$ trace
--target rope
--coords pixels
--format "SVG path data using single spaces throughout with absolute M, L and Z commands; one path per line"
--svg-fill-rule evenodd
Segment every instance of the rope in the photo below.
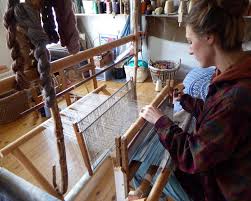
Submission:
M 40 75 L 40 79 L 42 82 L 43 89 L 43 93 L 45 98 L 45 102 L 47 107 L 52 107 L 56 97 L 52 79 L 51 80 L 50 73 L 50 61 L 49 63 L 50 58 L 48 50 L 47 51 L 46 46 L 49 42 L 49 39 L 47 35 L 43 30 L 41 26 L 40 17 L 40 13 L 29 5 L 21 3 L 21 4 L 16 5 L 14 10 L 15 16 L 16 19 L 18 24 L 26 30 L 26 33 L 31 42 L 35 47 L 34 55 L 36 59 L 38 62 L 38 71 Z
M 17 23 L 15 17 L 14 12 L 14 8 L 19 4 L 19 0 L 9 0 L 7 10 L 4 17 L 4 25 L 8 32 L 7 35 L 7 45 L 8 47 L 11 51 L 11 57 L 13 60 L 11 67 L 14 73 L 15 73 L 15 77 L 17 82 L 17 87 L 20 89 L 24 89 L 29 87 L 29 83 L 24 74 L 24 68 L 25 60 L 21 53 L 19 44 L 17 40 L 16 33 L 17 33 L 16 24 Z

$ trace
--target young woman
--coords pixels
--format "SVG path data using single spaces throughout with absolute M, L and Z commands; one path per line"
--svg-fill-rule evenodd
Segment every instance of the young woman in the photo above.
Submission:
M 186 187 L 184 188 L 193 201 L 247 201 L 251 200 L 251 57 L 242 51 L 242 44 L 244 32 L 244 24 L 243 15 L 245 10 L 248 6 L 249 0 L 200 0 L 195 3 L 187 18 L 186 33 L 187 40 L 190 44 L 189 53 L 194 55 L 203 67 L 216 66 L 218 71 L 212 80 L 205 103 L 201 100 L 193 98 L 186 94 L 179 96 L 182 107 L 193 115 L 197 119 L 196 126 L 196 131 L 192 134 L 185 133 L 157 108 L 146 106 L 140 115 L 155 126 L 156 131 L 162 144 L 169 152 L 178 170 L 188 175 L 190 179 L 190 183 L 186 181 L 184 184 L 180 180 L 181 185 Z M 192 179 L 196 177 L 196 181 Z

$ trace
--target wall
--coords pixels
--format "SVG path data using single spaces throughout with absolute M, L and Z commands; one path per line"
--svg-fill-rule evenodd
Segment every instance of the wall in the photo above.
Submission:
M 113 17 L 112 15 L 100 14 L 95 14 L 91 15 L 82 15 L 77 17 L 78 27 L 81 33 L 86 33 L 89 38 L 88 45 L 88 47 L 90 47 L 90 43 L 95 46 L 99 46 L 99 34 L 105 34 L 118 35 L 122 31 L 125 24 L 128 16 L 126 15 L 117 15 Z
M 188 45 L 187 43 L 175 42 L 162 39 L 155 37 L 149 37 L 148 42 L 148 49 L 145 45 L 144 50 L 146 47 L 149 51 L 143 51 L 144 53 L 143 57 L 146 60 L 150 59 L 154 61 L 159 60 L 172 60 L 176 62 L 178 62 L 181 58 L 181 67 L 176 76 L 177 79 L 183 79 L 185 76 L 191 69 L 199 66 L 199 63 L 195 60 L 194 56 L 188 54 Z
M 149 16 L 147 17 L 142 17 L 142 30 L 146 31 L 148 35 L 148 43 L 145 42 L 143 46 L 143 56 L 145 60 L 152 59 L 152 60 L 167 59 L 177 61 L 181 59 L 182 66 L 177 75 L 177 79 L 183 79 L 186 74 L 192 69 L 200 66 L 200 64 L 195 60 L 194 56 L 189 55 L 188 52 L 189 45 L 187 44 L 185 36 L 185 27 L 178 27 L 177 17 L 163 17 Z M 243 45 L 243 50 L 251 50 L 251 18 L 245 18 L 246 22 L 246 25 L 244 41 L 247 41 Z
M 194 56 L 188 54 L 188 49 L 189 47 L 185 37 L 185 31 L 184 27 L 178 27 L 177 19 L 173 18 L 169 19 L 164 17 L 154 17 L 148 16 L 150 17 L 142 17 L 142 30 L 147 32 L 148 36 L 147 40 L 143 44 L 143 58 L 148 61 L 150 59 L 154 61 L 157 60 L 172 60 L 178 62 L 181 58 L 181 67 L 176 76 L 177 79 L 184 79 L 185 75 L 192 69 L 196 67 L 199 67 L 199 63 L 195 60 Z
M 5 0 L 1 0 L 0 5 L 0 37 L 0 63 L 1 65 L 5 65 L 9 67 L 11 65 L 12 61 L 10 56 L 10 52 L 8 48 L 7 49 L 6 40 L 6 32 L 5 28 L 3 24 L 3 17 L 7 3 L 7 1 Z

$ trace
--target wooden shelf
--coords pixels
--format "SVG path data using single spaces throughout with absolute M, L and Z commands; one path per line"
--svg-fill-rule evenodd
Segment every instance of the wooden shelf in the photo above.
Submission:
M 101 14 L 90 14 L 80 13 L 76 13 L 75 16 L 77 17 L 88 16 L 86 17 L 91 16 L 116 16 L 114 17 L 119 16 L 128 16 L 128 14 L 115 14 L 117 15 L 103 13 Z
M 174 19 L 178 18 L 178 15 L 176 14 L 168 15 L 164 14 L 158 15 L 155 14 L 151 15 L 143 15 L 141 16 L 150 17 L 161 17 Z M 251 16 L 244 16 L 244 19 L 251 19 Z
M 163 14 L 159 15 L 153 14 L 155 15 L 143 15 L 141 16 L 150 17 L 159 17 L 170 18 L 174 19 L 178 18 L 178 15 L 177 14 L 169 15 Z

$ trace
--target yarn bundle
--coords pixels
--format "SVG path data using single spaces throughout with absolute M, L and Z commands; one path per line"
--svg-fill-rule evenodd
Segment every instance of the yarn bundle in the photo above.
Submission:
M 24 72 L 24 56 L 21 54 L 20 47 L 19 43 L 17 39 L 17 31 L 16 20 L 14 14 L 14 10 L 15 6 L 19 4 L 19 0 L 9 0 L 7 10 L 4 17 L 4 25 L 8 32 L 7 33 L 7 45 L 8 47 L 11 51 L 11 56 L 13 60 L 12 66 L 11 67 L 16 76 L 17 88 L 20 89 L 24 89 L 29 87 L 29 83 L 25 77 Z
M 69 53 L 74 54 L 78 52 L 80 48 L 79 35 L 76 25 L 75 17 L 72 8 L 72 4 L 71 0 L 64 0 L 64 4 L 61 0 L 37 0 L 35 3 L 27 0 L 26 3 L 20 3 L 20 0 L 9 0 L 8 4 L 8 8 L 5 14 L 4 21 L 4 25 L 8 31 L 7 40 L 7 44 L 11 52 L 11 56 L 13 60 L 12 69 L 16 76 L 17 88 L 19 90 L 25 89 L 30 87 L 30 83 L 25 76 L 25 70 L 28 70 L 33 67 L 37 67 L 42 83 L 46 106 L 51 107 L 56 96 L 54 89 L 53 82 L 50 76 L 50 56 L 48 51 L 45 46 L 50 43 L 57 43 L 60 37 L 61 45 L 67 47 Z M 58 25 L 59 34 L 57 33 L 55 20 L 53 13 L 53 7 L 55 11 Z M 41 26 L 40 10 L 42 15 L 43 27 Z
M 44 31 L 41 25 L 40 20 L 40 13 L 31 6 L 27 4 L 21 3 L 17 5 L 16 6 L 14 10 L 15 18 L 18 24 L 25 30 L 28 37 L 35 48 L 34 55 L 36 59 L 38 62 L 37 69 L 40 75 L 41 85 L 42 83 L 45 100 L 45 102 L 47 107 L 52 107 L 54 101 L 56 96 L 54 87 L 53 82 L 50 76 L 50 58 L 48 50 L 46 49 L 46 45 L 49 44 L 49 39 L 47 35 Z

